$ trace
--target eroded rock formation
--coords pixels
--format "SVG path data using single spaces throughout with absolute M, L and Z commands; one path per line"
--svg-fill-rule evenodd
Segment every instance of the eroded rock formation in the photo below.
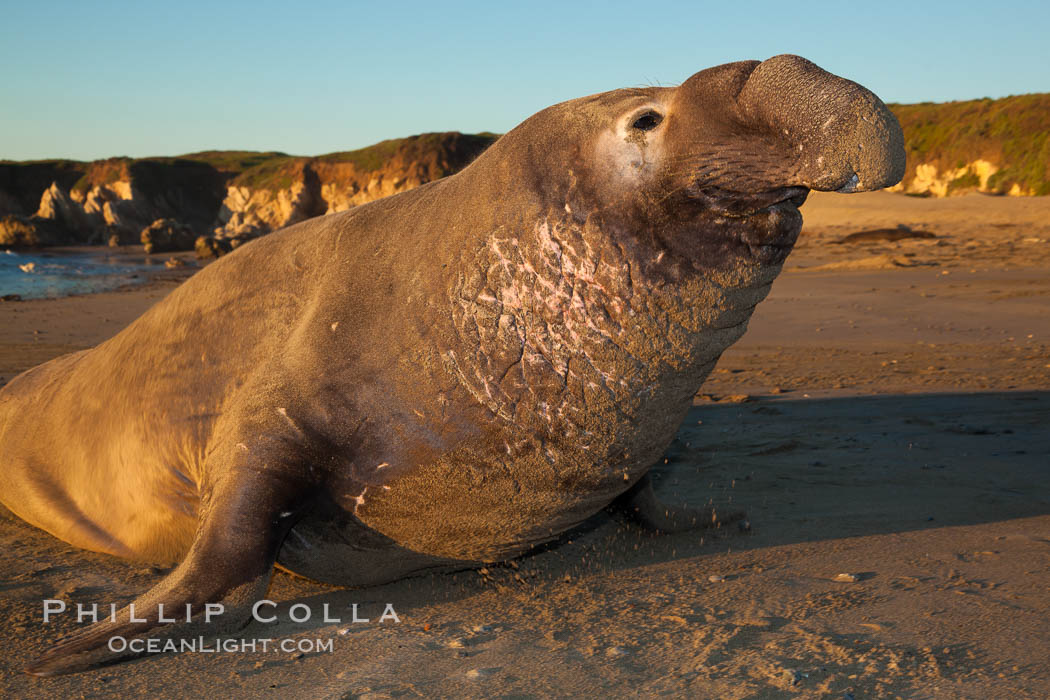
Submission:
M 143 244 L 157 251 L 197 249 L 201 255 L 222 255 L 241 242 L 312 217 L 341 210 L 412 188 L 459 171 L 497 138 L 492 134 L 470 135 L 453 132 L 386 141 L 364 149 L 311 158 L 295 157 L 280 153 L 208 152 L 173 158 L 128 159 L 117 158 L 89 163 L 58 161 L 0 164 L 0 245 L 23 247 L 78 243 Z

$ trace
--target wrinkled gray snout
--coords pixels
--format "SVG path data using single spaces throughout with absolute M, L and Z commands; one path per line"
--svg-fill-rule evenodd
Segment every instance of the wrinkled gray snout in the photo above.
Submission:
M 905 171 L 904 139 L 897 119 L 877 96 L 858 84 L 831 74 L 805 59 L 794 55 L 779 55 L 758 64 L 747 79 L 737 98 L 737 113 L 745 120 L 785 141 L 795 157 L 794 175 L 788 184 L 822 191 L 859 192 L 889 187 L 900 181 Z

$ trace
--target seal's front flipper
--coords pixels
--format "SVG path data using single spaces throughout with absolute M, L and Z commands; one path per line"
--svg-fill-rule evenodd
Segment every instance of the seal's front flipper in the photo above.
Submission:
M 202 499 L 201 516 L 193 545 L 182 562 L 157 585 L 117 613 L 115 621 L 101 621 L 59 643 L 29 665 L 25 672 L 42 677 L 80 671 L 104 663 L 109 663 L 153 649 L 144 647 L 145 639 L 130 646 L 126 643 L 153 631 L 159 639 L 155 651 L 162 651 L 166 640 L 191 639 L 203 634 L 210 638 L 242 627 L 249 620 L 252 603 L 265 594 L 280 543 L 301 505 L 303 491 L 291 477 L 256 470 L 244 469 L 228 472 Z M 205 620 L 206 604 L 222 604 L 223 612 L 211 606 L 211 620 Z M 191 606 L 191 620 L 187 623 L 187 605 Z
M 713 507 L 697 508 L 667 505 L 659 501 L 653 489 L 650 475 L 647 473 L 630 489 L 615 500 L 612 505 L 643 526 L 661 532 L 671 533 L 703 528 L 718 527 L 725 524 L 743 520 L 746 514 L 742 511 L 717 508 Z

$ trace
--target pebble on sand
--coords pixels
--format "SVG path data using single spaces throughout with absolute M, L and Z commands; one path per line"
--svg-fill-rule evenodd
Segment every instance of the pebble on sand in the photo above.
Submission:
M 708 576 L 708 581 L 713 583 L 722 582 L 726 580 L 725 576 L 715 574 Z
M 488 668 L 476 668 L 466 672 L 466 678 L 473 680 L 480 680 L 488 678 L 496 674 L 500 669 L 497 667 L 492 667 Z
M 838 573 L 833 579 L 834 581 L 839 582 L 845 582 L 854 583 L 860 581 L 860 576 L 856 574 L 850 573 Z

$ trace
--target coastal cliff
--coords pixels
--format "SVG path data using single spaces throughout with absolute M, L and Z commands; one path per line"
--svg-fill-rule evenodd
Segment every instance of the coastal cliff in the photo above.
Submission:
M 217 216 L 216 237 L 234 239 L 259 235 L 316 216 L 345 210 L 358 205 L 407 190 L 459 171 L 498 138 L 493 134 L 472 135 L 451 132 L 428 134 L 381 142 L 365 149 L 330 154 L 312 158 L 291 157 L 275 158 L 242 173 L 230 181 Z
M 222 255 L 243 241 L 315 216 L 341 211 L 457 172 L 495 141 L 498 135 L 446 132 L 385 141 L 362 149 L 313 157 L 294 156 L 277 152 L 209 151 L 168 158 L 115 158 L 87 163 L 67 160 L 24 162 L 0 161 L 0 246 L 25 247 L 82 243 L 143 244 L 157 252 L 196 246 L 199 256 Z M 1050 195 L 1050 93 L 934 104 L 889 105 L 901 123 L 906 139 L 908 164 L 904 180 L 892 190 L 912 195 L 942 197 L 974 191 L 1002 195 Z
M 910 194 L 941 197 L 975 191 L 1003 195 L 1050 195 L 1050 93 L 1040 93 L 991 99 L 889 106 L 900 122 L 906 139 L 907 171 L 901 183 L 892 189 Z
M 221 254 L 240 242 L 311 217 L 342 210 L 412 188 L 460 170 L 497 139 L 496 134 L 432 133 L 382 142 L 363 149 L 306 158 L 277 153 L 211 151 L 170 158 L 115 158 L 87 163 L 74 161 L 0 162 L 0 245 L 16 247 L 103 243 L 117 244 L 141 243 L 156 251 L 191 248 L 195 239 L 202 254 Z

